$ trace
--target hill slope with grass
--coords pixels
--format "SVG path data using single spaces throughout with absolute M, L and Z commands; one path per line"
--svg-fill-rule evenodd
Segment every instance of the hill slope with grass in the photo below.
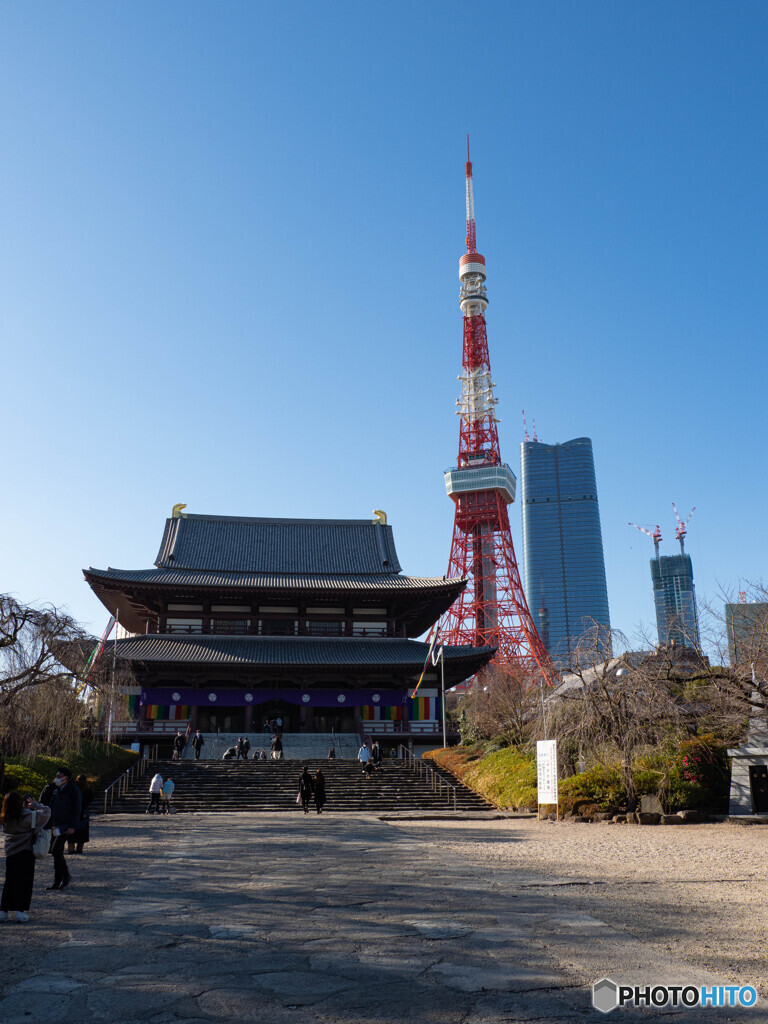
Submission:
M 0 784 L 2 794 L 14 789 L 38 797 L 43 788 L 52 780 L 60 766 L 66 766 L 73 772 L 73 778 L 81 774 L 85 774 L 92 789 L 99 790 L 111 782 L 115 777 L 133 764 L 139 755 L 116 745 L 85 740 L 78 751 L 56 756 L 40 755 L 28 758 L 6 757 L 4 776 Z

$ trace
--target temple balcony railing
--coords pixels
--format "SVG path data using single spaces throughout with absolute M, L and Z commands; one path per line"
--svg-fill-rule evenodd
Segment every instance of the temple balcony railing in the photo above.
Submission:
M 396 733 L 400 734 L 407 733 L 416 734 L 435 735 L 439 733 L 441 729 L 440 722 L 431 720 L 425 721 L 416 721 L 398 722 L 387 720 L 380 721 L 360 721 L 360 730 L 366 734 L 391 734 Z
M 185 732 L 190 720 L 185 718 L 178 720 L 133 720 L 113 721 L 112 726 L 112 736 L 119 736 L 151 733 L 157 735 L 174 734 L 179 730 Z M 100 722 L 97 732 L 101 736 L 107 736 L 107 726 L 105 722 Z
M 348 625 L 344 622 L 302 621 L 296 623 L 278 624 L 267 620 L 262 622 L 215 620 L 210 622 L 206 620 L 187 624 L 167 623 L 164 629 L 160 629 L 161 635 L 218 635 L 241 636 L 251 635 L 274 636 L 354 637 L 359 638 L 390 637 L 404 636 L 404 630 L 398 629 L 395 623 L 375 623 L 353 622 Z

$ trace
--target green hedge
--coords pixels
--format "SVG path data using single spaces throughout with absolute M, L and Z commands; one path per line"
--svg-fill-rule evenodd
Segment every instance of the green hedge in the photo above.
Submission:
M 84 741 L 79 751 L 56 757 L 41 755 L 31 758 L 7 758 L 2 788 L 3 793 L 15 790 L 38 797 L 43 788 L 52 780 L 60 766 L 67 766 L 75 776 L 85 773 L 92 787 L 99 788 L 107 784 L 134 762 L 139 755 L 114 744 L 98 743 L 91 741 Z
M 653 750 L 640 758 L 633 774 L 636 793 L 658 795 L 665 809 L 671 812 L 688 808 L 717 813 L 728 809 L 729 773 L 725 748 L 711 734 L 682 742 L 672 751 Z M 432 751 L 424 756 L 449 769 L 463 782 L 482 796 L 502 809 L 535 808 L 537 803 L 535 755 L 516 747 L 498 748 L 493 741 Z M 627 805 L 626 781 L 618 764 L 594 764 L 584 771 L 560 780 L 559 789 L 562 812 L 588 813 L 617 810 Z

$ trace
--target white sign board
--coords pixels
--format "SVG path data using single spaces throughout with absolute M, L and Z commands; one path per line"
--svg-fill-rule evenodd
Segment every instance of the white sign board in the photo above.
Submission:
M 557 744 L 555 740 L 537 741 L 537 776 L 538 804 L 558 804 L 557 751 Z

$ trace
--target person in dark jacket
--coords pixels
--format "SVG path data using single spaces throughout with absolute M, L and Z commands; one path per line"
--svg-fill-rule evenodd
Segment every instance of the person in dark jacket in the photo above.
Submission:
M 186 743 L 181 731 L 177 731 L 177 734 L 173 741 L 173 751 L 172 760 L 180 760 Z
M 46 889 L 53 890 L 61 890 L 71 883 L 71 876 L 64 855 L 67 837 L 74 834 L 81 820 L 82 798 L 81 791 L 72 780 L 70 768 L 60 767 L 54 780 L 57 789 L 51 800 L 51 815 L 50 822 L 53 833 L 51 852 L 54 862 L 54 882 Z
M 81 773 L 76 779 L 76 784 L 80 790 L 82 799 L 81 812 L 81 819 L 75 832 L 67 841 L 67 854 L 82 854 L 84 844 L 89 842 L 89 827 L 90 821 L 88 810 L 95 796 L 88 785 L 87 777 Z
M 199 760 L 202 748 L 205 742 L 203 737 L 201 735 L 199 730 L 197 730 L 192 740 L 192 744 L 195 754 L 195 760 Z
M 323 806 L 326 801 L 325 778 L 321 769 L 318 769 L 313 780 L 314 796 L 314 800 L 316 808 L 318 814 L 322 813 Z
M 304 765 L 299 781 L 299 795 L 304 813 L 308 814 L 309 803 L 312 797 L 313 791 L 313 782 L 307 767 Z
M 247 737 L 238 737 L 237 748 L 237 760 L 239 761 L 241 757 L 247 761 L 250 748 L 250 743 Z
M 12 791 L 4 796 L 0 817 L 5 843 L 5 880 L 0 898 L 0 921 L 14 920 L 18 923 L 26 923 L 29 919 L 28 915 L 34 883 L 35 859 L 32 847 L 36 832 L 45 826 L 51 813 L 49 808 L 28 795 L 23 799 L 18 792 Z

